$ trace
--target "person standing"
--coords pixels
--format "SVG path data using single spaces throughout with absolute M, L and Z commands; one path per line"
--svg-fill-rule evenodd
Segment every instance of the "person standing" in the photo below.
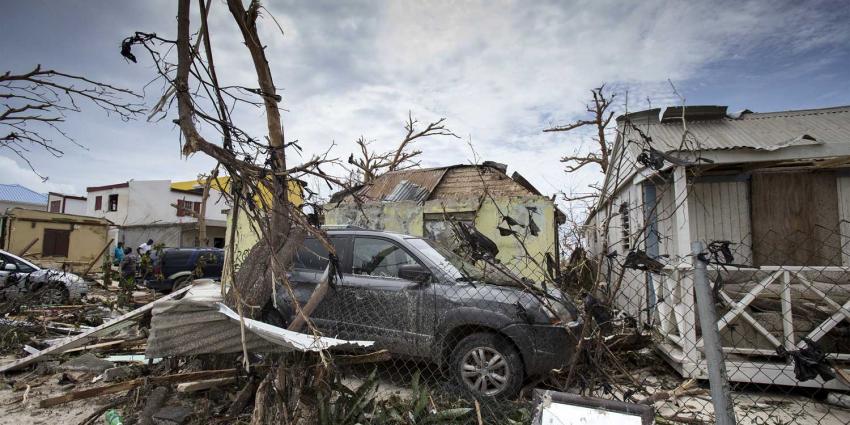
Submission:
M 113 253 L 113 264 L 117 265 L 121 264 L 121 262 L 124 258 L 125 254 L 124 253 L 124 243 L 119 241 Z
M 139 255 L 142 256 L 149 253 L 153 247 L 154 243 L 153 239 L 149 239 L 147 242 L 140 245 L 137 250 Z

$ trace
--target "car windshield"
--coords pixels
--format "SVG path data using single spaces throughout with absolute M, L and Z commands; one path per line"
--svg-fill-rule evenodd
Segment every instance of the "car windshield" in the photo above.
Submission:
M 451 278 L 457 281 L 463 281 L 484 282 L 498 284 L 511 284 L 520 278 L 507 275 L 491 266 L 481 266 L 460 256 L 440 245 L 430 240 L 418 238 L 411 238 L 407 241 L 422 254 L 433 262 Z

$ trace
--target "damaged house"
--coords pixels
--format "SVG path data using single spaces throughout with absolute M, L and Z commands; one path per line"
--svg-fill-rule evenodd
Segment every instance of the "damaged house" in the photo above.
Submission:
M 801 376 L 789 354 L 814 346 L 839 363 L 850 360 L 850 241 L 850 107 L 759 113 L 747 111 L 730 115 L 724 106 L 697 106 L 647 110 L 618 117 L 618 134 L 604 185 L 605 201 L 589 213 L 585 234 L 589 251 L 596 256 L 608 254 L 603 284 L 614 286 L 621 269 L 623 276 L 614 306 L 652 324 L 660 337 L 658 347 L 670 364 L 686 377 L 706 378 L 706 374 L 693 291 L 691 242 L 702 241 L 709 247 L 709 279 L 713 282 L 718 308 L 718 325 L 731 381 L 842 388 L 840 381 Z M 628 253 L 644 254 L 662 263 L 664 269 L 651 271 L 629 266 Z
M 462 223 L 472 226 L 496 244 L 498 251 L 496 258 L 520 275 L 536 281 L 542 280 L 545 272 L 555 277 L 559 255 L 558 228 L 565 220 L 564 214 L 558 210 L 552 199 L 544 196 L 517 172 L 507 175 L 507 165 L 487 161 L 479 165 L 461 165 L 387 172 L 352 193 L 337 193 L 325 207 L 325 225 L 353 225 L 366 228 L 391 231 L 429 238 L 451 247 L 455 239 L 452 223 Z

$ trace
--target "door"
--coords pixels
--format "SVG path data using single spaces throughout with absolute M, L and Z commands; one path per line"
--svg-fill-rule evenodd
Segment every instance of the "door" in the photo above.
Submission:
M 302 246 L 297 252 L 293 261 L 293 270 L 289 275 L 289 279 L 296 298 L 302 306 L 307 302 L 318 284 L 329 262 L 327 250 L 321 242 L 314 238 L 307 238 Z M 351 338 L 350 334 L 346 335 L 344 327 L 339 325 L 339 318 L 345 316 L 340 312 L 339 293 L 340 281 L 330 287 L 322 301 L 310 316 L 312 322 L 324 335 L 334 337 Z M 344 273 L 350 270 L 350 251 L 351 239 L 346 236 L 329 237 L 339 259 L 341 271 Z M 279 292 L 278 296 L 289 302 L 289 294 Z M 289 319 L 295 314 L 293 310 Z
M 372 237 L 355 237 L 353 246 L 351 274 L 346 275 L 340 287 L 341 312 L 345 314 L 344 322 L 351 327 L 351 331 L 360 339 L 374 340 L 382 348 L 387 348 L 396 353 L 415 355 L 420 353 L 422 334 L 421 336 L 418 322 L 422 292 L 430 286 L 399 278 L 400 266 L 422 264 L 405 249 L 392 240 Z
M 807 266 L 834 266 L 841 265 L 837 183 L 835 174 L 831 172 L 784 172 L 753 174 L 751 185 L 751 208 L 755 266 L 776 265 Z

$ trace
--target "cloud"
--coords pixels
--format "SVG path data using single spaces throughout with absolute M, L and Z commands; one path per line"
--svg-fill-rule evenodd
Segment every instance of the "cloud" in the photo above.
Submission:
M 827 87 L 843 80 L 849 37 L 848 13 L 839 0 L 800 4 L 789 1 L 702 2 L 656 1 L 630 2 L 588 1 L 566 2 L 477 1 L 459 2 L 438 1 L 268 2 L 259 26 L 276 82 L 282 93 L 287 138 L 300 140 L 306 157 L 336 143 L 332 153 L 343 160 L 355 149 L 354 140 L 361 136 L 374 141 L 374 149 L 389 150 L 400 141 L 408 110 L 424 123 L 445 116 L 448 126 L 463 139 L 443 138 L 419 142 L 424 166 L 466 163 L 474 159 L 467 142 L 471 141 L 479 158 L 504 162 L 547 193 L 583 188 L 602 174 L 592 167 L 571 175 L 564 174 L 559 157 L 589 148 L 589 132 L 542 134 L 543 128 L 582 117 L 590 89 L 604 82 L 617 92 L 619 110 L 661 106 L 676 102 L 666 81 L 670 77 L 684 94 L 701 93 L 708 103 L 782 98 L 782 109 L 812 101 L 801 94 L 814 91 L 807 83 Z M 0 49 L 27 64 L 40 61 L 39 56 L 61 58 L 55 66 L 140 88 L 154 75 L 149 63 L 127 64 L 117 56 L 117 42 L 134 30 L 154 31 L 168 39 L 175 33 L 173 2 L 163 0 L 118 6 L 108 2 L 78 10 L 70 5 L 17 4 L 15 13 L 4 14 L 0 28 L 12 28 L 11 15 L 29 25 L 63 31 L 62 43 L 51 30 L 13 43 L 0 37 Z M 211 162 L 197 156 L 185 162 L 178 157 L 179 134 L 170 123 L 175 111 L 159 124 L 119 122 L 88 110 L 69 119 L 69 132 L 91 150 L 70 150 L 63 161 L 36 157 L 40 169 L 47 169 L 52 181 L 77 187 L 133 178 L 190 178 L 209 169 Z M 218 74 L 224 84 L 256 86 L 251 61 L 229 13 L 221 2 L 213 2 L 210 22 Z M 262 136 L 265 123 L 261 109 L 245 108 L 236 115 L 239 126 Z M 790 78 L 800 86 L 797 97 L 769 96 L 759 90 L 774 80 L 786 85 Z M 719 90 L 721 80 L 760 81 L 748 91 L 743 82 L 732 93 Z M 94 12 L 109 17 L 84 26 Z M 147 89 L 151 103 L 158 99 L 152 85 Z M 831 94 L 821 102 L 848 98 Z M 771 70 L 752 67 L 769 62 Z M 299 161 L 294 151 L 289 161 Z
M 40 193 L 46 193 L 51 191 L 69 194 L 78 194 L 73 185 L 56 182 L 50 179 L 43 181 L 29 169 L 21 166 L 12 159 L 0 156 L 0 183 L 7 184 L 19 184 Z

